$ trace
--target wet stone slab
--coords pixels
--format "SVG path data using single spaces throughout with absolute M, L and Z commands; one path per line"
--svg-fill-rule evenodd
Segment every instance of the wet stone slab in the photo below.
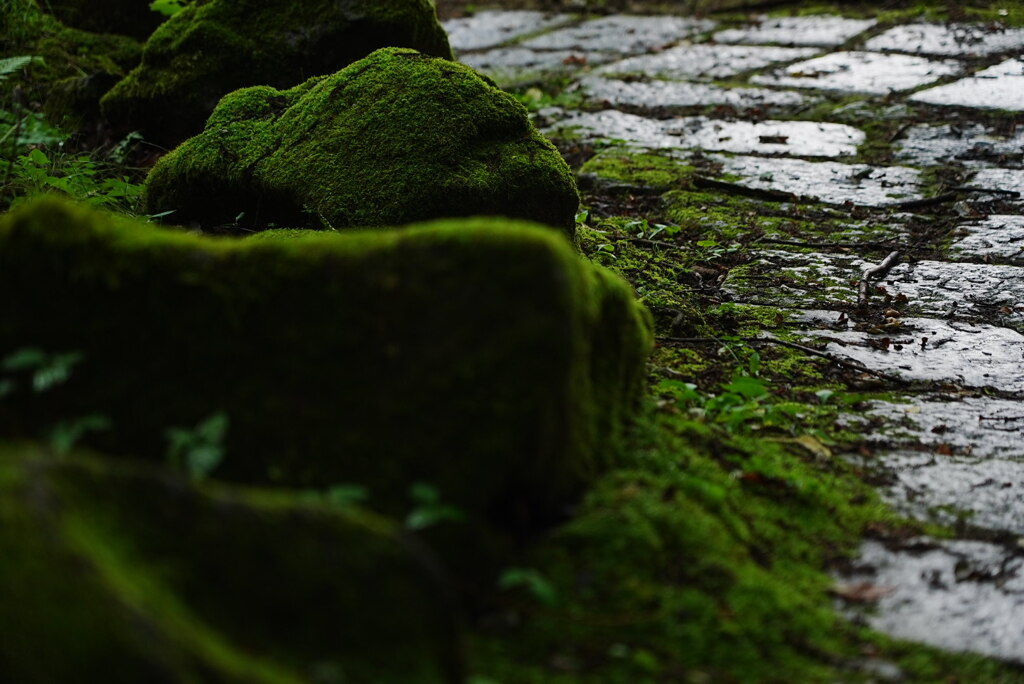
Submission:
M 723 172 L 736 183 L 751 188 L 783 192 L 832 204 L 852 203 L 863 206 L 884 206 L 921 197 L 920 172 L 908 167 L 875 167 L 859 164 L 844 164 L 836 162 L 815 162 L 793 159 L 766 159 L 747 156 L 726 157 L 714 156 L 715 160 L 721 163 Z
M 853 93 L 886 94 L 915 88 L 932 82 L 942 77 L 955 75 L 963 71 L 960 63 L 950 60 L 937 61 L 916 56 L 852 51 L 832 53 L 821 57 L 791 65 L 785 68 L 755 76 L 750 82 L 760 85 L 781 86 Z
M 768 115 L 780 115 L 806 106 L 815 100 L 795 92 L 756 88 L 725 88 L 709 84 L 674 81 L 629 82 L 597 76 L 586 76 L 576 86 L 590 103 L 607 106 L 640 108 L 658 110 L 692 108 L 710 106 L 726 106 L 742 112 L 755 110 Z
M 748 27 L 727 29 L 714 34 L 713 39 L 720 43 L 765 44 L 823 47 L 836 47 L 875 25 L 876 21 L 872 19 L 853 19 L 836 16 L 823 16 L 818 16 L 770 18 L 766 16 L 759 17 Z
M 955 258 L 967 260 L 990 259 L 1024 267 L 1024 216 L 1016 215 L 992 215 L 979 222 L 970 222 L 959 225 L 957 232 L 958 237 L 950 248 L 950 254 Z
M 623 75 L 638 74 L 652 78 L 685 80 L 702 79 L 719 79 L 731 77 L 744 72 L 769 66 L 773 64 L 807 58 L 820 52 L 813 48 L 794 48 L 759 46 L 743 46 L 700 44 L 688 44 L 675 47 L 653 54 L 638 56 L 612 63 L 597 69 L 596 73 L 604 75 Z
M 625 54 L 637 54 L 661 48 L 679 41 L 711 30 L 716 24 L 711 21 L 669 16 L 638 16 L 616 15 L 584 22 L 577 26 L 557 30 L 525 41 L 523 46 L 535 49 L 552 50 L 576 50 Z
M 903 52 L 924 55 L 959 57 L 976 57 L 1024 49 L 1024 29 L 1007 28 L 994 25 L 968 24 L 933 24 L 927 23 L 896 26 L 867 41 L 865 45 L 866 50 Z
M 1024 164 L 1024 128 L 1008 133 L 980 124 L 943 124 L 939 125 L 915 125 L 904 131 L 895 145 L 894 158 L 900 162 L 918 165 L 937 165 L 958 162 L 968 166 L 996 166 L 1020 169 Z
M 868 441 L 881 440 L 898 448 L 866 456 L 850 456 L 850 460 L 864 468 L 886 472 L 893 483 L 883 488 L 884 497 L 901 512 L 912 517 L 948 525 L 964 518 L 971 526 L 1024 535 L 1024 427 L 1024 406 L 1020 402 L 981 397 L 958 398 L 947 396 L 911 398 L 908 403 L 875 402 L 861 415 L 851 417 L 851 424 L 862 424 L 868 419 L 882 419 L 886 424 L 867 436 Z
M 848 330 L 807 329 L 799 334 L 827 342 L 825 349 L 828 353 L 858 362 L 874 370 L 889 373 L 909 381 L 946 384 L 972 388 L 990 388 L 1013 395 L 1024 395 L 1024 375 L 1020 372 L 1024 359 L 1024 336 L 1012 329 L 988 325 L 924 318 L 902 319 L 900 327 L 876 333 Z M 923 346 L 921 339 L 928 338 Z
M 572 15 L 547 13 L 535 11 L 480 11 L 469 17 L 452 19 L 443 22 L 443 26 L 448 34 L 451 47 L 458 52 L 477 50 L 498 46 L 522 36 L 563 25 L 575 19 Z
M 460 61 L 487 75 L 503 87 L 538 81 L 555 76 L 577 76 L 592 65 L 598 65 L 610 60 L 612 56 L 602 53 L 585 52 L 568 50 L 540 51 L 520 47 L 496 48 L 495 49 L 461 56 Z
M 877 540 L 863 543 L 856 571 L 842 577 L 841 582 L 848 586 L 860 583 L 891 592 L 881 598 L 874 610 L 863 615 L 872 627 L 899 638 L 922 642 L 953 651 L 965 650 L 1024 663 L 1024 555 L 1019 548 L 1007 548 L 979 541 L 918 539 L 903 544 L 904 548 L 891 550 Z M 861 615 L 860 611 L 849 610 L 850 615 Z
M 1010 59 L 979 72 L 970 77 L 915 93 L 908 99 L 930 104 L 1019 111 L 1024 110 L 1024 62 L 1020 59 Z
M 890 300 L 906 298 L 906 302 L 898 305 L 905 315 L 943 316 L 960 320 L 986 320 L 1024 330 L 1024 268 L 1008 265 L 920 261 L 895 266 L 884 279 L 873 284 L 872 302 L 881 305 L 883 296 L 877 289 L 881 286 Z M 825 309 L 856 301 L 857 284 L 864 270 L 875 265 L 856 256 L 843 254 L 799 253 L 774 250 L 761 252 L 750 264 L 732 269 L 722 287 L 737 301 L 756 304 L 795 307 L 805 309 Z M 903 335 L 903 327 L 893 328 L 892 336 Z M 1017 368 L 1012 374 L 1024 380 L 1024 374 Z
M 864 139 L 864 133 L 853 127 L 839 124 L 808 122 L 767 121 L 759 122 L 727 121 L 702 117 L 691 117 L 657 120 L 612 110 L 599 112 L 580 112 L 571 114 L 554 126 L 543 131 L 554 138 L 567 137 L 567 133 L 585 140 L 610 140 L 621 141 L 641 149 L 697 149 L 752 154 L 821 157 L 850 156 L 856 154 L 857 147 Z
M 979 188 L 985 188 L 1018 193 L 1024 197 L 1024 169 L 1008 169 L 986 168 L 978 171 L 970 180 L 970 185 Z

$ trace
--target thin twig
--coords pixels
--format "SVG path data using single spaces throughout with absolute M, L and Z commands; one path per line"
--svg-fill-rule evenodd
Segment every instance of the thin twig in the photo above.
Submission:
M 733 183 L 698 176 L 691 180 L 695 188 L 721 190 L 758 199 L 781 202 L 796 202 L 800 200 L 799 196 L 787 192 L 749 187 Z
M 863 272 L 862 277 L 858 284 L 858 306 L 862 308 L 867 305 L 869 296 L 869 284 L 872 278 L 881 278 L 885 276 L 898 261 L 900 255 L 900 251 L 893 251 L 880 263 L 876 266 L 867 269 Z
M 825 359 L 837 365 L 871 375 L 898 384 L 905 385 L 909 382 L 901 377 L 872 369 L 857 362 L 847 360 L 808 346 L 772 337 L 745 337 L 738 340 L 750 344 L 763 344 L 783 346 L 803 352 L 809 355 Z M 660 343 L 684 344 L 707 343 L 723 343 L 721 339 L 710 337 L 657 337 L 656 341 Z
M 993 188 L 988 188 L 973 186 L 958 186 L 950 188 L 950 190 L 958 192 L 987 193 L 988 194 L 1001 194 L 1016 198 L 1020 197 L 1021 193 L 1018 191 Z
M 807 242 L 769 238 L 763 238 L 755 241 L 755 244 L 773 244 L 802 247 L 815 248 L 826 248 L 830 247 L 841 248 L 861 249 L 866 248 L 877 248 L 892 249 L 894 245 L 890 244 L 875 242 L 853 243 L 829 242 Z
M 933 197 L 907 201 L 896 203 L 890 206 L 897 209 L 908 210 L 923 208 L 955 201 L 959 198 L 955 192 L 949 192 Z

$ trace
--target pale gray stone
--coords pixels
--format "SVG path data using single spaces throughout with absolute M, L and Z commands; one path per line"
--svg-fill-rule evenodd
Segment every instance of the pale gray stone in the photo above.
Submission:
M 480 11 L 469 17 L 451 19 L 442 23 L 447 32 L 451 46 L 457 52 L 476 50 L 498 46 L 522 36 L 563 25 L 573 20 L 573 15 L 545 13 L 534 11 Z
M 954 75 L 963 71 L 960 63 L 950 60 L 937 61 L 916 56 L 865 52 L 837 52 L 756 76 L 750 80 L 753 84 L 783 86 L 855 93 L 888 94 L 921 86 L 946 76 Z
M 588 21 L 576 26 L 557 30 L 525 41 L 522 45 L 535 49 L 596 51 L 626 54 L 640 53 L 663 47 L 712 29 L 715 25 L 713 21 L 671 16 L 642 16 L 615 15 Z
M 743 46 L 700 44 L 684 44 L 657 53 L 628 58 L 599 68 L 596 73 L 606 75 L 638 74 L 653 78 L 685 80 L 700 79 L 717 79 L 731 77 L 744 72 L 765 67 L 772 64 L 806 58 L 820 52 L 813 48 L 788 48 L 764 46 Z
M 727 29 L 714 34 L 714 40 L 720 43 L 769 44 L 824 47 L 836 47 L 878 23 L 873 19 L 855 19 L 825 15 L 798 17 L 773 17 L 761 16 L 749 27 Z
M 924 23 L 897 26 L 867 41 L 864 48 L 870 50 L 903 52 L 925 55 L 960 57 L 986 56 L 998 53 L 1021 50 L 1024 46 L 1024 29 L 976 24 L 939 24 Z
M 976 108 L 1001 109 L 1016 111 L 1024 111 L 1024 62 L 1020 59 L 1010 59 L 979 72 L 968 78 L 914 93 L 909 99 L 915 101 L 938 105 L 950 105 Z

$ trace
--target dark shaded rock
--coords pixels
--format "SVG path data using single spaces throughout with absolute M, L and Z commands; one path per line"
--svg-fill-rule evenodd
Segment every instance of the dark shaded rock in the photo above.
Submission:
M 168 17 L 151 9 L 149 0 L 47 0 L 47 9 L 65 24 L 72 27 L 95 33 L 109 33 L 125 35 L 141 41 L 145 40 Z
M 145 466 L 75 456 L 56 459 L 33 446 L 0 445 L 0 676 L 1 680 L 27 684 L 58 682 L 306 682 L 313 681 L 462 683 L 458 619 L 449 590 L 431 557 L 388 520 L 353 507 L 339 508 L 299 494 L 190 483 L 177 476 Z
M 197 0 L 162 24 L 145 44 L 141 65 L 111 90 L 103 100 L 104 110 L 112 120 L 131 128 L 141 128 L 149 140 L 170 146 L 202 130 L 203 123 L 223 95 L 242 87 L 259 84 L 288 89 L 314 75 L 332 73 L 384 46 L 410 47 L 435 56 L 451 58 L 451 51 L 431 0 L 318 0 L 306 3 L 287 0 Z
M 246 88 L 223 98 L 202 134 L 185 142 L 154 167 L 146 184 L 146 213 L 174 212 L 167 220 L 200 224 L 204 230 L 253 231 L 270 226 L 331 228 L 392 225 L 449 216 L 502 215 L 533 220 L 574 231 L 578 198 L 571 172 L 552 144 L 536 131 L 521 104 L 467 67 L 410 50 L 383 49 L 331 76 L 316 78 L 285 92 L 266 87 Z
M 528 525 L 560 511 L 595 474 L 611 465 L 642 390 L 645 358 L 651 345 L 648 317 L 624 281 L 579 257 L 565 237 L 547 228 L 495 219 L 452 220 L 398 230 L 339 233 L 293 231 L 244 240 L 187 235 L 45 199 L 0 218 L 0 359 L 24 346 L 83 354 L 70 381 L 40 396 L 23 389 L 0 401 L 0 435 L 33 436 L 67 418 L 97 413 L 109 417 L 113 428 L 87 435 L 86 444 L 106 453 L 163 461 L 168 427 L 194 425 L 218 411 L 230 416 L 225 458 L 214 474 L 228 480 L 309 486 L 357 483 L 369 487 L 373 507 L 402 516 L 410 509 L 409 486 L 419 481 L 434 485 L 444 501 L 503 526 Z
M 95 129 L 100 123 L 99 101 L 104 94 L 138 64 L 141 57 L 141 45 L 127 36 L 93 33 L 66 26 L 53 16 L 42 11 L 34 0 L 11 0 L 9 7 L 0 10 L 0 57 L 27 56 L 38 57 L 29 67 L 18 72 L 5 81 L 5 87 L 20 86 L 23 105 L 31 110 L 44 110 L 49 121 L 69 133 L 81 132 L 85 129 Z

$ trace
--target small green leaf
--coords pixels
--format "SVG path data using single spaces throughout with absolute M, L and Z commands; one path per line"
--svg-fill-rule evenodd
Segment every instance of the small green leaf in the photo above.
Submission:
M 763 380 L 749 376 L 740 376 L 735 378 L 728 385 L 722 386 L 726 391 L 735 393 L 747 399 L 754 399 L 768 394 L 768 390 Z
M 111 423 L 108 417 L 96 414 L 92 414 L 72 420 L 59 422 L 47 432 L 47 440 L 54 451 L 59 455 L 63 456 L 69 452 L 85 433 L 95 431 L 100 431 L 108 429 Z
M 528 568 L 513 567 L 504 570 L 499 578 L 498 585 L 501 589 L 523 588 L 535 599 L 542 604 L 550 606 L 558 603 L 558 594 L 553 584 L 536 569 Z

